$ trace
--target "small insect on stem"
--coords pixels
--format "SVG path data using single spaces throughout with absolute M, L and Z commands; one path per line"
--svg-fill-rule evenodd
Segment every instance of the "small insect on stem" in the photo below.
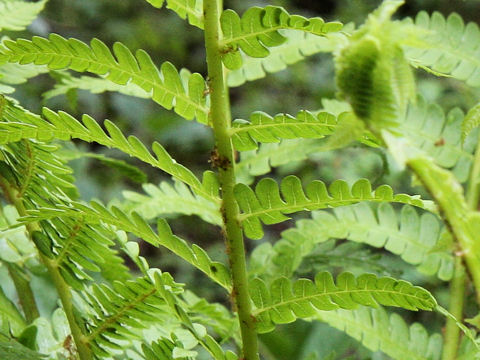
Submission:
M 219 154 L 217 148 L 215 148 L 211 153 L 210 160 L 209 158 L 209 163 L 211 163 L 213 168 L 219 168 L 223 170 L 227 170 L 230 165 L 230 160 L 227 158 Z

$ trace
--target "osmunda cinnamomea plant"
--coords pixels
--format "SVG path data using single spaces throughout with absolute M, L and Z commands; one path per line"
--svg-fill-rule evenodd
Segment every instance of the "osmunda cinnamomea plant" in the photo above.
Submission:
M 0 263 L 3 270 L 0 292 L 0 359 L 200 359 L 233 360 L 286 359 L 274 349 L 269 339 L 298 342 L 296 359 L 340 359 L 347 355 L 331 345 L 327 330 L 309 345 L 283 325 L 296 322 L 308 325 L 312 335 L 319 324 L 327 324 L 354 339 L 353 352 L 357 358 L 430 359 L 474 359 L 480 354 L 477 333 L 480 292 L 479 135 L 480 113 L 478 104 L 465 113 L 457 107 L 447 111 L 423 98 L 416 89 L 418 76 L 447 77 L 472 87 L 480 86 L 480 31 L 476 23 L 465 24 L 460 15 L 421 12 L 413 19 L 391 17 L 404 1 L 386 0 L 358 27 L 316 17 L 306 18 L 276 6 L 252 7 L 241 14 L 224 8 L 221 0 L 148 0 L 152 12 L 173 11 L 189 25 L 203 30 L 207 72 L 201 75 L 167 62 L 154 62 L 146 51 L 125 47 L 121 38 L 111 47 L 96 38 L 87 43 L 57 34 L 27 39 L 3 37 L 0 49 L 1 96 L 0 109 Z M 75 89 L 109 91 L 147 99 L 189 121 L 198 122 L 214 135 L 210 158 L 201 175 L 176 161 L 161 143 L 146 144 L 111 121 L 44 108 L 39 114 L 28 110 L 12 94 L 19 83 L 48 72 L 57 74 L 56 95 Z M 295 114 L 256 112 L 232 120 L 229 89 L 285 69 L 290 65 L 319 52 L 331 53 L 335 66 L 337 97 Z M 144 184 L 143 191 L 125 193 L 110 204 L 82 200 L 75 181 L 86 174 L 72 172 L 71 141 L 113 148 L 169 177 L 158 185 Z M 410 173 L 422 195 L 398 193 L 388 184 L 372 184 L 368 179 L 326 181 L 305 179 L 291 173 L 278 179 L 275 167 L 307 159 L 310 154 L 336 151 L 346 147 L 379 153 L 393 165 Z M 141 252 L 143 242 L 168 251 L 208 280 L 216 302 L 195 293 L 195 284 L 176 282 L 174 271 L 151 265 Z M 218 243 L 223 246 L 224 258 L 202 246 L 202 239 L 178 237 L 168 223 L 179 215 L 195 216 L 220 229 Z M 47 2 L 0 1 L 0 29 L 21 31 L 33 21 Z M 411 280 L 424 277 L 450 290 L 437 299 L 435 288 L 416 286 Z M 411 270 L 408 275 L 385 268 L 384 255 Z M 37 304 L 48 293 L 55 305 L 52 313 L 46 313 Z M 135 166 L 112 159 L 103 159 L 134 172 Z M 33 286 L 32 279 L 43 275 L 43 287 Z M 272 225 L 286 222 L 282 232 Z

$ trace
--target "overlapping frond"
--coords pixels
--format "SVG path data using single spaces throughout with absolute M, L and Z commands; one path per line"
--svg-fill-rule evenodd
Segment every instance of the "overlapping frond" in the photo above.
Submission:
M 134 211 L 147 220 L 154 219 L 164 214 L 174 214 L 197 215 L 205 221 L 215 225 L 221 225 L 222 220 L 218 203 L 195 195 L 183 183 L 176 181 L 173 186 L 167 182 L 163 182 L 156 186 L 152 184 L 145 184 L 142 186 L 146 195 L 131 191 L 125 191 L 122 193 L 126 201 L 122 202 L 121 207 L 128 211 Z
M 452 278 L 454 261 L 451 246 L 452 240 L 448 232 L 441 228 L 440 221 L 430 213 L 424 213 L 420 215 L 409 205 L 404 205 L 399 215 L 389 203 L 382 203 L 374 210 L 367 203 L 360 203 L 350 206 L 335 208 L 332 213 L 328 211 L 318 211 L 312 212 L 313 219 L 303 219 L 296 222 L 295 228 L 288 229 L 282 232 L 281 239 L 270 248 L 268 257 L 262 260 L 262 267 L 254 274 L 258 276 L 279 274 L 289 277 L 315 249 L 319 243 L 323 243 L 330 239 L 344 239 L 377 247 L 381 247 L 392 253 L 401 257 L 405 262 L 416 265 L 420 272 L 430 275 L 436 274 L 441 279 L 446 281 Z M 262 248 L 253 253 L 260 262 Z
M 160 293 L 156 285 L 156 278 L 161 278 L 164 283 L 168 284 L 170 292 L 174 294 L 182 292 L 181 284 L 176 284 L 168 273 L 155 272 L 150 275 L 125 282 L 115 281 L 111 287 L 104 284 L 94 284 L 81 294 L 86 312 L 82 314 L 85 326 L 83 330 L 84 341 L 89 345 L 97 358 L 111 357 L 111 351 L 117 351 L 123 348 L 120 341 L 125 340 L 129 341 L 142 338 L 143 334 L 137 330 L 146 328 L 159 319 L 169 313 L 169 308 L 164 298 Z
M 46 91 L 43 95 L 46 100 L 56 96 L 65 94 L 69 91 L 76 89 L 77 90 L 85 90 L 95 94 L 106 92 L 115 92 L 127 95 L 146 99 L 150 98 L 150 94 L 137 85 L 131 82 L 123 85 L 120 85 L 105 78 L 88 76 L 75 77 L 63 77 L 59 83 L 55 84 L 53 89 Z M 12 66 L 17 64 L 8 64 Z M 2 67 L 0 67 L 1 72 Z
M 389 315 L 382 307 L 374 308 L 361 307 L 355 310 L 348 310 L 340 309 L 332 311 L 318 311 L 314 318 L 326 323 L 335 328 L 344 332 L 361 343 L 367 348 L 373 352 L 380 350 L 391 358 L 398 360 L 408 359 L 417 360 L 438 360 L 441 358 L 442 342 L 442 338 L 440 334 L 436 333 L 430 335 L 421 324 L 415 323 L 409 326 L 398 314 L 393 313 Z
M 77 203 L 66 205 L 57 205 L 55 209 L 37 207 L 37 209 L 33 209 L 28 212 L 29 216 L 23 219 L 26 221 L 35 221 L 51 219 L 59 217 L 65 217 L 73 219 L 83 219 L 90 224 L 97 224 L 101 222 L 112 225 L 117 229 L 132 233 L 133 234 L 155 246 L 163 246 L 171 251 L 203 272 L 213 280 L 226 289 L 230 289 L 231 285 L 229 272 L 227 268 L 223 263 L 212 261 L 207 253 L 200 247 L 194 244 L 192 246 L 188 245 L 186 241 L 174 235 L 165 220 L 161 219 L 157 222 L 157 232 L 155 232 L 141 216 L 134 212 L 128 215 L 117 207 L 113 206 L 108 209 L 98 202 L 92 201 L 89 206 L 83 204 Z
M 154 101 L 167 109 L 173 109 L 179 115 L 188 120 L 195 118 L 201 123 L 206 124 L 208 120 L 208 108 L 205 81 L 199 73 L 185 74 L 181 77 L 174 65 L 168 62 L 163 63 L 159 70 L 145 50 L 138 50 L 135 55 L 124 45 L 116 42 L 113 47 L 113 52 L 100 40 L 94 39 L 90 42 L 90 46 L 76 39 L 67 39 L 55 34 L 51 34 L 48 39 L 34 36 L 31 41 L 23 39 L 11 40 L 4 40 L 0 55 L 0 61 L 24 64 L 46 65 L 51 69 L 69 69 L 79 72 L 89 72 L 99 75 L 105 75 L 105 78 L 117 84 L 122 85 L 132 82 L 147 92 Z
M 421 11 L 417 15 L 414 22 L 416 26 L 429 31 L 420 32 L 420 41 L 407 48 L 407 56 L 413 65 L 431 68 L 434 73 L 437 72 L 444 74 L 448 74 L 457 79 L 466 81 L 467 84 L 473 86 L 480 86 L 480 61 L 478 57 L 477 45 L 480 41 L 480 31 L 477 24 L 471 22 L 465 25 L 463 20 L 457 13 L 452 13 L 446 19 L 440 12 L 435 12 L 430 16 L 425 11 Z
M 43 9 L 48 0 L 41 0 L 37 2 L 30 2 L 18 0 L 2 0 L 0 3 L 0 31 L 6 30 L 19 31 L 24 30 L 37 16 Z
M 301 111 L 294 117 L 287 114 L 278 114 L 273 117 L 263 112 L 258 111 L 251 114 L 249 122 L 241 119 L 236 119 L 230 132 L 236 150 L 243 151 L 252 150 L 258 147 L 258 142 L 267 143 L 274 143 L 278 142 L 282 139 L 307 138 L 322 138 L 333 133 L 337 125 L 338 121 L 334 115 L 326 112 L 321 112 L 316 114 L 306 111 Z
M 235 196 L 242 212 L 239 217 L 246 235 L 251 238 L 258 239 L 263 236 L 262 222 L 267 225 L 282 222 L 289 219 L 285 214 L 306 210 L 312 210 L 343 206 L 363 201 L 380 202 L 396 202 L 414 205 L 423 208 L 433 209 L 431 202 L 422 200 L 417 196 L 412 196 L 404 194 L 394 194 L 392 188 L 387 185 L 383 185 L 372 191 L 371 185 L 367 179 L 360 179 L 350 188 L 346 181 L 340 180 L 333 182 L 327 190 L 325 183 L 318 181 L 310 182 L 304 192 L 300 179 L 294 176 L 288 176 L 281 181 L 280 189 L 277 182 L 270 178 L 264 178 L 256 185 L 255 192 L 245 184 L 237 184 L 235 188 Z
M 439 105 L 428 103 L 422 98 L 418 98 L 416 105 L 409 105 L 405 119 L 402 119 L 400 127 L 403 135 L 410 140 L 412 146 L 434 159 L 435 163 L 440 166 L 451 170 L 460 182 L 465 182 L 468 178 L 473 158 L 473 152 L 476 148 L 477 142 L 476 135 L 469 139 L 462 145 L 462 123 L 464 119 L 464 113 L 458 108 L 454 108 L 445 115 L 443 111 Z
M 0 65 L 0 93 L 5 94 L 13 93 L 16 89 L 11 85 L 16 85 L 25 83 L 30 79 L 40 74 L 48 72 L 50 70 L 44 66 L 26 65 L 22 65 L 10 63 Z
M 286 69 L 288 66 L 303 60 L 307 57 L 318 53 L 329 52 L 333 52 L 340 46 L 348 40 L 345 34 L 351 30 L 351 26 L 346 25 L 341 32 L 337 32 L 329 33 L 324 36 L 318 36 L 307 32 L 297 31 L 284 31 L 280 34 L 285 37 L 286 41 L 280 45 L 269 49 L 270 53 L 267 57 L 261 58 L 242 56 L 242 67 L 228 72 L 228 85 L 232 87 L 240 86 L 246 82 L 256 80 L 264 77 L 269 73 L 274 73 Z
M 364 274 L 357 277 L 347 271 L 338 276 L 335 283 L 330 272 L 317 273 L 314 282 L 307 279 L 300 279 L 293 282 L 283 276 L 272 282 L 269 288 L 261 279 L 255 278 L 250 283 L 250 294 L 256 308 L 252 312 L 256 319 L 257 331 L 262 333 L 274 330 L 276 324 L 290 323 L 299 318 L 308 318 L 314 316 L 318 310 L 355 309 L 360 305 L 375 307 L 379 305 L 394 306 L 412 310 L 433 310 L 436 306 L 436 301 L 428 291 L 422 288 L 414 286 L 408 282 L 387 277 L 379 278 L 372 274 Z
M 242 57 L 239 51 L 240 48 L 247 56 L 259 58 L 265 57 L 270 54 L 268 47 L 279 46 L 285 42 L 286 38 L 277 31 L 281 29 L 301 30 L 316 35 L 323 35 L 341 30 L 342 24 L 338 22 L 326 22 L 322 19 L 318 17 L 308 19 L 302 16 L 296 15 L 290 15 L 286 10 L 281 7 L 273 6 L 268 6 L 264 8 L 256 7 L 249 8 L 241 17 L 234 11 L 229 9 L 222 13 L 220 21 L 224 37 L 222 43 L 224 48 L 223 61 L 226 67 L 230 69 L 239 69 L 242 65 Z
M 203 29 L 203 25 L 204 21 L 203 16 L 203 0 L 145 0 L 153 6 L 157 8 L 162 8 L 166 1 L 166 8 L 173 10 L 177 15 L 183 19 L 187 19 L 190 24 Z
M 0 123 L 0 144 L 18 141 L 22 139 L 36 139 L 42 141 L 49 141 L 53 139 L 67 140 L 75 138 L 90 142 L 96 142 L 104 146 L 116 148 L 124 152 L 166 172 L 175 178 L 187 184 L 198 194 L 211 199 L 217 199 L 218 187 L 216 180 L 211 172 L 205 172 L 202 184 L 191 171 L 174 160 L 159 143 L 154 142 L 152 146 L 153 156 L 146 146 L 141 143 L 139 139 L 133 136 L 125 137 L 115 124 L 108 120 L 103 123 L 108 132 L 105 132 L 97 122 L 88 115 L 84 115 L 81 122 L 64 112 L 55 113 L 45 107 L 43 112 L 46 122 L 43 118 L 27 112 L 18 106 L 7 102 L 3 107 L 3 117 L 8 121 Z

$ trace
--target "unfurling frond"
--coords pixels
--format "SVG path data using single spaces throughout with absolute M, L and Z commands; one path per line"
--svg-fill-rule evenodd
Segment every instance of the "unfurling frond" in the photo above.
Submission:
M 203 0 L 145 0 L 153 6 L 157 8 L 162 8 L 166 1 L 166 8 L 173 10 L 179 16 L 183 19 L 187 19 L 190 24 L 203 29 L 203 21 L 204 23 L 203 14 Z
M 42 141 L 49 141 L 53 139 L 65 140 L 78 139 L 89 142 L 95 142 L 108 147 L 116 148 L 124 152 L 166 172 L 174 177 L 190 186 L 195 193 L 216 201 L 218 190 L 218 186 L 211 172 L 205 172 L 203 183 L 188 169 L 175 161 L 159 143 L 155 142 L 152 146 L 153 155 L 139 139 L 133 136 L 126 138 L 115 124 L 108 120 L 103 123 L 108 132 L 105 132 L 97 122 L 88 115 L 84 115 L 81 122 L 64 112 L 56 113 L 44 107 L 43 115 L 49 121 L 28 112 L 16 105 L 7 102 L 3 109 L 3 116 L 8 122 L 0 122 L 0 144 L 18 141 L 22 139 L 36 139 Z
M 322 181 L 313 181 L 303 190 L 300 179 L 294 176 L 288 176 L 282 180 L 280 187 L 272 178 L 264 178 L 257 185 L 254 192 L 251 188 L 243 184 L 237 184 L 235 188 L 235 195 L 240 207 L 243 212 L 239 217 L 246 235 L 251 238 L 258 239 L 263 236 L 261 221 L 265 224 L 274 224 L 290 219 L 284 215 L 300 211 L 336 207 L 348 205 L 363 201 L 380 202 L 396 202 L 414 205 L 423 208 L 432 208 L 431 202 L 422 200 L 417 196 L 412 196 L 404 194 L 394 194 L 392 188 L 387 185 L 383 185 L 372 191 L 371 185 L 368 180 L 364 179 L 359 180 L 350 188 L 346 181 L 340 180 L 333 182 L 328 189 Z
M 267 143 L 273 143 L 278 142 L 282 139 L 307 138 L 322 138 L 333 133 L 337 125 L 337 118 L 331 114 L 325 112 L 321 112 L 315 115 L 307 111 L 300 111 L 295 117 L 285 114 L 278 114 L 272 117 L 263 112 L 255 112 L 250 117 L 250 122 L 239 119 L 234 122 L 231 131 L 234 146 L 236 150 L 243 151 L 255 149 L 258 147 L 258 142 Z
M 466 81 L 467 84 L 473 86 L 480 86 L 480 63 L 477 52 L 477 45 L 480 41 L 480 31 L 477 24 L 473 23 L 464 24 L 463 20 L 456 12 L 449 15 L 447 19 L 439 12 L 434 12 L 430 17 L 424 10 L 417 14 L 414 24 L 419 28 L 419 41 L 411 44 L 406 49 L 406 54 L 413 66 L 425 67 L 434 73 L 447 74 L 457 79 Z
M 364 274 L 357 277 L 350 273 L 344 272 L 338 276 L 335 283 L 330 272 L 317 273 L 314 282 L 307 279 L 300 279 L 292 283 L 288 278 L 280 277 L 273 281 L 269 287 L 261 280 L 255 277 L 250 283 L 250 292 L 255 308 L 252 312 L 256 319 L 257 331 L 262 333 L 274 330 L 276 324 L 290 323 L 299 318 L 307 318 L 315 316 L 318 310 L 355 309 L 360 305 L 375 307 L 379 305 L 394 306 L 412 310 L 433 310 L 436 306 L 436 301 L 428 291 L 422 288 L 414 286 L 408 282 L 387 277 L 379 278 L 372 274 Z
M 55 34 L 51 34 L 48 39 L 33 36 L 32 40 L 18 39 L 16 41 L 8 40 L 3 41 L 4 48 L 0 51 L 0 61 L 24 64 L 48 65 L 49 69 L 69 69 L 79 72 L 89 72 L 99 75 L 104 75 L 109 80 L 117 84 L 122 85 L 132 82 L 147 92 L 154 101 L 167 109 L 173 109 L 179 115 L 188 120 L 195 118 L 201 123 L 206 124 L 208 120 L 208 107 L 205 92 L 205 81 L 200 74 L 196 73 L 181 77 L 174 65 L 168 62 L 163 63 L 159 70 L 145 50 L 137 50 L 135 57 L 125 45 L 116 42 L 113 47 L 113 52 L 100 40 L 94 39 L 90 42 L 90 46 L 76 39 L 67 39 Z
M 117 207 L 113 206 L 108 209 L 98 202 L 92 201 L 90 206 L 78 203 L 67 206 L 58 205 L 56 209 L 40 208 L 28 212 L 28 216 L 23 221 L 34 221 L 45 220 L 60 217 L 65 217 L 75 219 L 83 219 L 90 224 L 97 224 L 101 222 L 112 225 L 117 229 L 134 234 L 145 241 L 155 246 L 162 246 L 168 249 L 203 272 L 220 285 L 227 289 L 231 287 L 229 271 L 223 263 L 212 261 L 207 253 L 200 247 L 195 244 L 191 246 L 184 240 L 174 235 L 166 221 L 160 218 L 157 224 L 157 232 L 155 232 L 141 216 L 134 212 L 128 215 Z
M 362 343 L 365 347 L 374 352 L 379 350 L 396 360 L 402 360 L 406 359 L 417 360 L 439 360 L 441 357 L 442 343 L 442 339 L 441 335 L 437 333 L 429 335 L 423 326 L 418 323 L 408 326 L 400 315 L 393 313 L 389 315 L 382 307 L 374 308 L 361 307 L 355 310 L 348 310 L 340 309 L 332 311 L 318 311 L 314 318 L 326 323 L 335 328 L 347 334 Z
M 19 31 L 23 30 L 32 23 L 32 22 L 43 9 L 48 0 L 41 0 L 37 2 L 31 2 L 15 0 L 4 0 L 0 2 L 0 31 L 6 30 Z
M 220 21 L 224 36 L 222 44 L 224 48 L 223 60 L 226 67 L 230 69 L 239 69 L 242 65 L 242 57 L 239 51 L 240 48 L 246 55 L 257 58 L 267 57 L 270 53 L 267 47 L 278 46 L 285 42 L 286 38 L 277 31 L 283 29 L 299 30 L 311 33 L 317 35 L 324 35 L 328 33 L 338 31 L 342 28 L 342 24 L 338 22 L 324 22 L 324 20 L 318 17 L 308 19 L 302 16 L 294 15 L 290 15 L 286 10 L 281 7 L 273 6 L 268 6 L 264 8 L 256 7 L 249 8 L 241 17 L 233 10 L 226 10 L 222 13 Z

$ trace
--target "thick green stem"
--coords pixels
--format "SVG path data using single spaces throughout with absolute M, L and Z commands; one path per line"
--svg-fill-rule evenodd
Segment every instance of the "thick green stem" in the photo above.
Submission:
M 62 303 L 63 309 L 66 315 L 79 358 L 81 360 L 92 360 L 92 354 L 85 337 L 76 321 L 70 288 L 66 283 L 60 273 L 57 263 L 44 255 L 39 251 L 40 258 L 46 267 L 52 279 Z M 4 178 L 0 177 L 0 184 L 8 201 L 10 201 L 16 208 L 20 216 L 26 216 L 27 213 L 21 197 L 18 196 L 18 191 L 5 180 Z M 33 232 L 41 230 L 38 224 L 34 222 L 26 224 L 27 231 L 30 237 L 33 238 Z
M 450 284 L 449 311 L 457 319 L 461 321 L 463 317 L 463 313 L 465 293 L 465 285 L 466 275 L 465 270 L 461 256 L 456 256 L 454 274 Z M 446 324 L 444 336 L 444 344 L 442 356 L 442 360 L 452 360 L 456 359 L 460 336 L 460 329 L 453 319 L 448 318 Z
M 213 164 L 219 168 L 219 179 L 222 192 L 222 212 L 224 223 L 225 237 L 232 275 L 233 286 L 232 297 L 238 314 L 242 338 L 243 356 L 245 360 L 259 360 L 257 338 L 254 319 L 251 312 L 251 304 L 248 289 L 245 252 L 242 230 L 238 220 L 239 210 L 234 195 L 235 176 L 234 163 L 234 151 L 229 132 L 231 121 L 227 86 L 225 81 L 223 65 L 221 61 L 221 33 L 219 17 L 222 10 L 221 1 L 217 0 L 204 0 L 205 41 L 211 101 L 210 119 L 213 127 L 216 144 L 216 154 L 214 154 Z
M 9 274 L 13 281 L 17 294 L 28 324 L 32 323 L 35 319 L 39 317 L 39 313 L 32 289 L 28 280 L 16 264 L 12 264 L 8 263 L 7 266 Z
M 477 210 L 480 196 L 480 188 L 479 184 L 480 180 L 480 132 L 477 143 L 477 148 L 475 154 L 467 190 L 467 202 L 469 206 L 472 210 Z

